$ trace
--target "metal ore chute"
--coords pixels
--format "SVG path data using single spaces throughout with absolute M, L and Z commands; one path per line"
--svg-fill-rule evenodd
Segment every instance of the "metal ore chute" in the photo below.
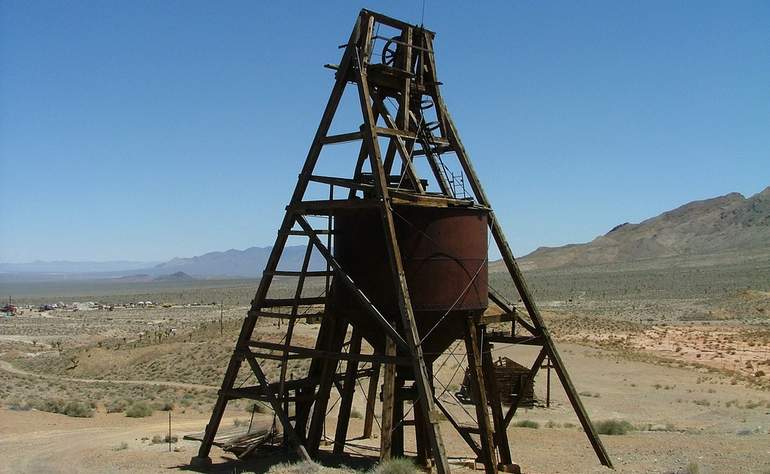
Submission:
M 533 380 L 544 359 L 548 356 L 601 464 L 612 464 L 580 401 L 518 267 L 440 93 L 433 48 L 434 32 L 362 9 L 339 64 L 326 66 L 337 71 L 335 83 L 278 233 L 258 289 L 247 314 L 194 465 L 210 464 L 209 453 L 229 400 L 244 398 L 269 403 L 284 433 L 280 443 L 307 459 L 315 458 L 324 439 L 326 418 L 338 410 L 332 453 L 341 455 L 350 447 L 349 424 L 355 392 L 367 400 L 362 437 L 371 437 L 374 419 L 380 428 L 380 459 L 404 456 L 405 425 L 413 429 L 418 463 L 442 473 L 451 471 L 440 428 L 456 430 L 488 472 L 515 472 L 506 431 L 523 397 L 513 398 L 509 407 L 503 405 L 496 383 L 492 344 L 526 344 L 539 349 L 528 380 Z M 452 346 L 464 347 L 476 424 L 459 423 L 442 400 L 437 358 Z M 516 307 L 488 285 L 488 244 L 495 243 L 523 306 Z M 358 144 L 349 158 L 349 178 L 316 174 L 322 150 L 340 143 Z M 355 95 L 354 106 L 361 111 L 362 123 L 349 124 L 345 133 L 329 133 L 346 88 Z M 278 269 L 288 239 L 303 239 L 307 247 L 301 267 L 290 270 Z M 280 340 L 270 341 L 254 333 L 259 318 L 277 318 L 288 322 Z M 321 321 L 313 344 L 302 344 L 295 335 L 297 320 L 310 317 Z M 292 297 L 273 297 L 270 292 L 275 277 L 293 277 L 297 285 Z M 324 292 L 314 297 L 305 294 L 307 280 L 325 279 Z M 311 254 L 318 251 L 327 264 L 324 271 L 311 268 Z M 235 385 L 240 370 L 253 376 L 251 385 Z M 338 403 L 329 403 L 331 391 L 339 392 Z M 311 196 L 313 187 L 324 196 Z M 378 418 L 376 399 L 382 400 Z

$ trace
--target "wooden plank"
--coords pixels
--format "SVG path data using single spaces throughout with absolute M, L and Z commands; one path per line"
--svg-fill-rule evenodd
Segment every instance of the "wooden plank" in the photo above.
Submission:
M 347 363 L 345 374 L 342 384 L 343 389 L 341 395 L 340 406 L 337 421 L 337 426 L 334 439 L 333 453 L 339 455 L 343 453 L 347 436 L 356 381 L 356 375 L 358 371 L 358 360 L 349 360 Z M 348 353 L 352 355 L 360 354 L 362 337 L 355 328 L 352 334 Z
M 379 354 L 351 354 L 319 349 L 290 345 L 287 351 L 291 354 L 296 354 L 332 360 L 355 360 L 359 362 L 385 363 L 399 365 L 411 365 L 411 358 L 400 356 L 390 356 Z M 249 341 L 248 346 L 254 348 L 280 351 L 287 347 L 283 344 L 263 341 Z
M 497 460 L 493 438 L 493 429 L 489 418 L 487 392 L 482 367 L 482 363 L 478 340 L 477 327 L 472 316 L 467 316 L 466 321 L 466 329 L 465 342 L 471 391 L 472 397 L 476 402 L 476 411 L 481 447 L 481 457 L 487 474 L 497 474 Z
M 382 390 L 382 408 L 381 423 L 380 446 L 380 460 L 386 460 L 391 458 L 392 439 L 393 431 L 393 423 L 395 399 L 395 384 L 396 366 L 393 364 L 384 364 L 384 378 Z M 386 337 L 385 342 L 385 357 L 394 357 L 396 353 L 396 346 L 390 337 Z
M 361 140 L 362 138 L 360 130 L 355 132 L 352 132 L 334 135 L 330 135 L 323 138 L 321 141 L 324 145 L 329 144 L 343 143 L 352 141 Z
M 492 346 L 486 337 L 482 336 L 484 343 L 482 353 L 482 369 L 487 389 L 487 393 L 492 415 L 495 437 L 495 441 L 500 461 L 504 465 L 512 464 L 512 460 L 507 430 L 502 409 L 502 403 L 500 395 L 500 389 L 497 379 L 497 375 L 492 358 Z
M 270 298 L 272 299 L 263 298 L 261 304 L 254 308 L 258 313 L 260 308 L 296 306 L 295 304 L 303 306 L 321 305 L 326 303 L 326 296 L 319 296 L 317 297 L 304 297 L 298 300 L 291 298 Z
M 366 438 L 371 438 L 374 418 L 375 406 L 378 389 L 379 377 L 381 364 L 377 363 L 372 363 L 372 373 L 369 379 L 369 385 L 367 389 L 366 406 L 366 411 L 364 420 L 363 437 Z

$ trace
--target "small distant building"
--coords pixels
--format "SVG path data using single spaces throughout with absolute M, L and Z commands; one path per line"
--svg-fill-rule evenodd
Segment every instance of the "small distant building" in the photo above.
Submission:
M 500 392 L 500 397 L 503 404 L 511 405 L 519 393 L 524 389 L 523 398 L 519 406 L 530 407 L 534 406 L 536 399 L 534 395 L 534 381 L 528 383 L 531 377 L 530 369 L 506 357 L 501 357 L 494 362 L 495 370 L 495 376 L 498 388 Z M 457 396 L 463 403 L 475 403 L 470 388 L 470 375 L 467 369 L 463 381 Z

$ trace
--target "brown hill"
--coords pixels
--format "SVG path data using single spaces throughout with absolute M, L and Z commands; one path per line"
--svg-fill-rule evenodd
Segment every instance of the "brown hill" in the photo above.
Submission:
M 549 269 L 572 266 L 584 266 L 629 263 L 673 262 L 685 264 L 701 260 L 716 262 L 763 254 L 770 254 L 770 186 L 763 191 L 749 198 L 733 193 L 710 199 L 692 202 L 637 224 L 626 223 L 619 225 L 588 243 L 567 245 L 560 247 L 541 247 L 519 260 L 523 269 Z M 491 267 L 492 271 L 500 265 L 496 262 Z

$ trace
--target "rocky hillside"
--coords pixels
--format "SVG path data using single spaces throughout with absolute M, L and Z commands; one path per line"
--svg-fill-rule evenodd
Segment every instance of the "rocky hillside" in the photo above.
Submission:
M 522 269 L 540 269 L 649 261 L 658 259 L 677 260 L 736 255 L 770 254 L 770 187 L 748 199 L 736 192 L 710 199 L 692 202 L 637 224 L 626 223 L 619 225 L 588 243 L 567 245 L 560 247 L 541 247 L 521 259 Z

